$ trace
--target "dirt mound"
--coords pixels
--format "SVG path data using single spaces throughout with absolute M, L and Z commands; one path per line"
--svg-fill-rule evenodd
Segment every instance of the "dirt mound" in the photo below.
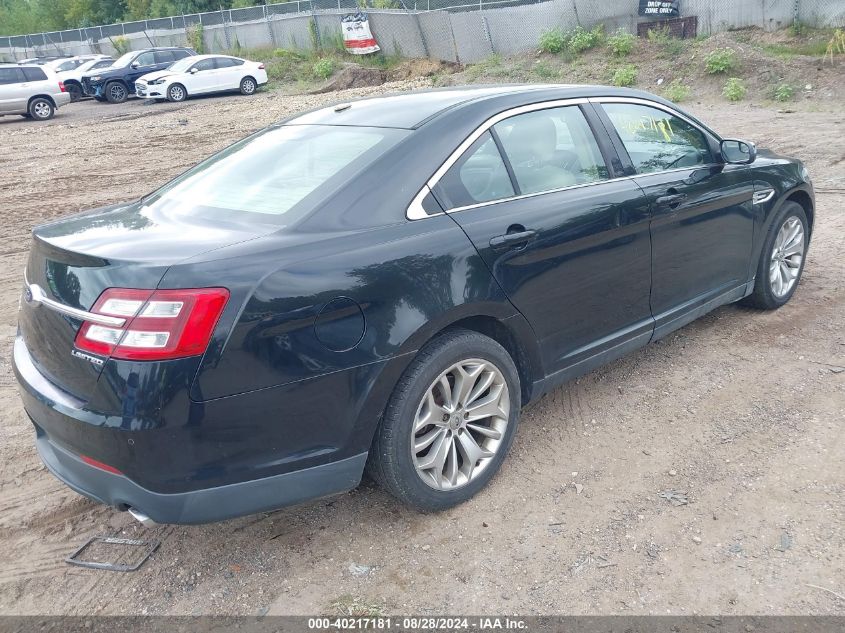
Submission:
M 423 58 L 421 59 L 410 59 L 403 62 L 389 72 L 389 76 L 391 80 L 396 80 L 411 79 L 421 77 L 429 77 L 440 74 L 451 74 L 460 71 L 462 67 L 460 64 Z
M 322 86 L 312 91 L 311 94 L 320 94 L 342 90 L 383 85 L 387 79 L 385 71 L 375 68 L 363 67 L 351 64 L 346 66 L 326 83 Z

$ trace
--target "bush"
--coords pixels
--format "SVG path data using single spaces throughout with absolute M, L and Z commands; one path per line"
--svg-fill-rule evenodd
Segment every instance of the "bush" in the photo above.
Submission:
M 188 45 L 199 54 L 204 54 L 204 49 L 203 26 L 200 22 L 186 27 L 186 37 Z
M 315 77 L 324 80 L 328 79 L 334 73 L 334 62 L 330 59 L 324 58 L 316 62 L 313 66 L 312 71 Z
M 773 96 L 776 101 L 783 102 L 791 100 L 795 93 L 795 88 L 791 84 L 785 83 L 781 83 L 774 88 L 773 92 Z
M 744 83 L 740 78 L 732 77 L 727 80 L 722 92 L 724 97 L 730 101 L 736 102 L 742 100 L 747 93 L 747 89 Z
M 668 27 L 661 27 L 663 28 L 649 29 L 647 33 L 647 39 L 653 43 L 664 47 L 668 42 L 670 38 L 670 32 Z
M 572 53 L 577 54 L 596 47 L 600 45 L 604 39 L 604 28 L 601 23 L 589 31 L 578 25 L 572 33 L 569 40 L 569 48 Z
M 679 103 L 689 98 L 691 91 L 690 87 L 683 84 L 679 79 L 674 79 L 667 87 L 665 91 L 666 98 L 674 102 Z
M 115 50 L 115 55 L 118 57 L 130 51 L 130 42 L 126 37 L 122 36 L 118 36 L 112 39 L 112 43 Z
M 611 80 L 614 86 L 625 87 L 632 86 L 636 83 L 637 77 L 637 70 L 635 66 L 631 65 L 626 65 L 616 70 L 613 74 Z
M 561 29 L 555 28 L 542 33 L 540 37 L 539 48 L 541 52 L 553 54 L 559 53 L 566 47 L 567 43 L 566 37 Z
M 622 29 L 619 29 L 607 39 L 607 44 L 612 54 L 618 57 L 626 57 L 632 52 L 635 42 L 635 36 L 626 32 Z
M 712 74 L 722 74 L 727 73 L 735 69 L 738 63 L 735 52 L 729 48 L 715 50 L 710 52 L 705 59 L 705 68 L 707 73 Z

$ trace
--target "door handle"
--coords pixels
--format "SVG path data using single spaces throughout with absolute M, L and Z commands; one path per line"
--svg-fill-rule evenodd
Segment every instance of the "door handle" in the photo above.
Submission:
M 537 236 L 537 231 L 533 230 L 522 230 L 507 233 L 502 235 L 491 238 L 489 243 L 492 248 L 499 249 L 509 248 L 525 244 Z
M 687 195 L 683 193 L 672 193 L 659 197 L 655 200 L 656 206 L 673 209 L 677 207 L 686 199 Z

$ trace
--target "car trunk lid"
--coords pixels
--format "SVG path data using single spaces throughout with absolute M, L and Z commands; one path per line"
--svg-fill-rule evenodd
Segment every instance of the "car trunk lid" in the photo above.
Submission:
M 170 265 L 204 252 L 259 236 L 268 231 L 242 226 L 229 226 L 219 222 L 213 225 L 196 217 L 185 218 L 153 216 L 140 202 L 132 205 L 107 208 L 36 228 L 25 273 L 27 286 L 24 291 L 19 316 L 19 331 L 36 368 L 53 384 L 83 401 L 89 397 L 107 359 L 79 351 L 73 344 L 85 318 L 74 311 L 89 312 L 99 296 L 106 288 L 128 288 L 155 289 Z

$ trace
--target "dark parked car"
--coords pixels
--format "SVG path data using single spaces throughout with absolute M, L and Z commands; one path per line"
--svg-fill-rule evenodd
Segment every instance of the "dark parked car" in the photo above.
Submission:
M 723 304 L 740 301 L 771 310 L 789 301 L 799 280 L 813 225 L 814 195 L 806 170 L 800 161 L 757 151 L 750 142 L 726 139 L 660 97 L 632 90 L 597 87 L 538 86 L 453 89 L 357 101 L 296 116 L 236 143 L 144 198 L 40 226 L 34 232 L 13 358 L 26 410 L 35 424 L 37 449 L 49 470 L 80 493 L 157 522 L 205 522 L 260 511 L 354 488 L 365 470 L 400 500 L 425 511 L 446 508 L 470 498 L 495 475 L 513 439 L 521 407 L 563 382 L 655 340 Z
M 122 103 L 131 95 L 135 93 L 135 81 L 140 77 L 148 73 L 164 69 L 177 60 L 197 54 L 193 49 L 181 47 L 170 47 L 168 48 L 152 48 L 129 52 L 119 58 L 106 68 L 91 71 L 82 75 L 81 80 L 83 93 L 100 101 L 107 101 L 111 103 Z

